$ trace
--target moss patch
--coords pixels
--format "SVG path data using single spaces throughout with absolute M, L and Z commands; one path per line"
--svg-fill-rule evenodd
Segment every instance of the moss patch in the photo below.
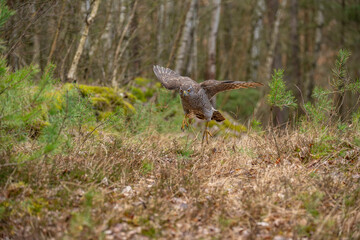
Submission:
M 83 85 L 81 84 L 77 85 L 71 84 L 65 84 L 61 90 L 69 90 L 77 87 L 83 97 L 88 97 L 91 102 L 96 110 L 98 111 L 100 115 L 104 116 L 103 112 L 104 113 L 114 111 L 119 107 L 124 110 L 125 114 L 134 113 L 135 109 L 133 105 L 138 99 L 136 96 L 122 89 L 115 90 L 114 88 L 98 86 Z

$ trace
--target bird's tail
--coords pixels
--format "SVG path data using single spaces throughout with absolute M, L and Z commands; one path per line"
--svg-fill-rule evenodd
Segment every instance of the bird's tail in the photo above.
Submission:
M 225 120 L 225 117 L 218 111 L 214 111 L 211 119 L 214 120 L 218 121 L 216 122 L 221 122 Z

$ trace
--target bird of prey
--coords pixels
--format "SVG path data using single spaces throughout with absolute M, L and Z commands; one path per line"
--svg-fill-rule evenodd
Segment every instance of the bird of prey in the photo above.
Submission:
M 153 68 L 154 73 L 163 86 L 168 89 L 178 91 L 181 97 L 182 104 L 185 115 L 181 128 L 182 130 L 191 123 L 191 119 L 195 117 L 206 121 L 205 128 L 202 139 L 203 143 L 205 135 L 208 143 L 208 135 L 212 136 L 210 132 L 207 130 L 209 121 L 214 120 L 221 122 L 225 120 L 224 116 L 216 109 L 211 100 L 217 93 L 234 89 L 246 88 L 262 86 L 262 83 L 254 82 L 230 81 L 207 80 L 203 82 L 199 83 L 186 76 L 181 76 L 176 72 L 170 69 L 155 65 Z

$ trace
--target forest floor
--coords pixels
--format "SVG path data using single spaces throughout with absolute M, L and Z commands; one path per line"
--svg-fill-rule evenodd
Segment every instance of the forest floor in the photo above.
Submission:
M 345 139 L 331 139 L 319 142 L 317 135 L 286 131 L 277 137 L 277 146 L 274 142 L 272 134 L 250 132 L 236 138 L 211 137 L 210 143 L 202 147 L 201 140 L 186 132 L 174 134 L 145 133 L 135 136 L 116 136 L 100 132 L 86 143 L 78 143 L 71 154 L 57 154 L 51 158 L 45 155 L 37 164 L 28 163 L 16 166 L 2 166 L 1 172 L 9 174 L 0 197 L 0 237 L 10 239 L 145 239 L 151 238 L 164 239 L 332 239 L 360 239 L 360 148 Z M 17 149 L 24 152 L 32 148 L 32 144 L 28 142 Z

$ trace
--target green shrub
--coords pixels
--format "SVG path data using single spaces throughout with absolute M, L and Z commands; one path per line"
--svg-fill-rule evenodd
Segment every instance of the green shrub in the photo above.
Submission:
M 314 91 L 312 96 L 314 100 L 314 103 L 308 102 L 304 105 L 304 106 L 308 120 L 317 125 L 319 124 L 328 123 L 329 118 L 330 120 L 330 115 L 334 110 L 333 100 L 329 97 L 330 91 L 326 90 L 323 89 L 319 87 L 315 87 Z
M 291 107 L 295 108 L 297 106 L 296 101 L 294 96 L 290 90 L 286 90 L 286 86 L 284 80 L 283 81 L 284 70 L 280 69 L 278 70 L 274 70 L 274 74 L 272 76 L 272 81 L 269 83 L 270 91 L 267 98 L 268 104 L 273 107 L 280 107 L 278 108 L 282 109 L 285 107 Z
M 12 72 L 7 68 L 5 59 L 0 59 L 0 103 L 1 107 L 0 122 L 0 141 L 1 145 L 0 152 L 17 142 L 25 141 L 29 138 L 38 136 L 40 130 L 44 127 L 48 125 L 47 106 L 48 101 L 47 94 L 54 84 L 52 77 L 53 66 L 48 67 L 35 88 L 33 85 L 34 77 L 39 71 L 37 67 L 31 66 L 21 69 L 15 72 Z

